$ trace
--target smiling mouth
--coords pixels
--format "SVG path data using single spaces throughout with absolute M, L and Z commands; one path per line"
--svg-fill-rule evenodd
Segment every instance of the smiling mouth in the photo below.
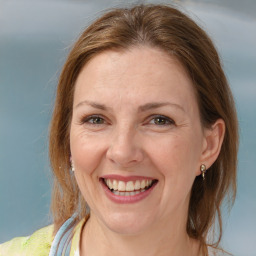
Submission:
M 159 181 L 157 180 L 147 179 L 131 181 L 127 181 L 127 182 L 115 179 L 101 178 L 101 180 L 108 189 L 114 194 L 120 196 L 133 196 L 141 193 L 144 192 L 149 189 L 155 184 Z

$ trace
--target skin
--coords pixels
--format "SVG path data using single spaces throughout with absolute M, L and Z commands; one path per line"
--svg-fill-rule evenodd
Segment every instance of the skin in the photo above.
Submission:
M 181 65 L 175 58 L 171 58 L 158 49 L 142 46 L 132 48 L 126 51 L 106 51 L 93 58 L 81 71 L 76 81 L 70 137 L 72 159 L 75 169 L 75 176 L 79 187 L 83 196 L 90 207 L 91 215 L 82 233 L 81 246 L 81 255 L 121 255 L 125 256 L 132 255 L 200 255 L 199 242 L 189 238 L 186 232 L 187 213 L 191 188 L 195 177 L 200 174 L 200 164 L 205 164 L 208 168 L 217 158 L 223 138 L 225 127 L 223 120 L 218 120 L 210 129 L 203 128 L 200 121 L 198 106 L 195 95 L 192 82 L 186 72 Z M 150 194 L 141 201 L 130 204 L 119 204 L 112 201 L 107 197 L 99 181 L 100 176 L 114 174 L 125 176 L 144 176 L 159 180 L 157 184 Z M 145 108 L 151 103 L 169 103 L 155 108 Z M 92 119 L 91 115 L 98 116 Z M 158 120 L 159 115 L 163 116 Z

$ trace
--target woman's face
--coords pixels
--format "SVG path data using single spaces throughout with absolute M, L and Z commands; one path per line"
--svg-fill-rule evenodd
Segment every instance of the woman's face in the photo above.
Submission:
M 173 222 L 186 224 L 187 215 L 190 192 L 195 176 L 199 175 L 205 144 L 205 137 L 201 126 L 198 107 L 191 80 L 179 62 L 171 58 L 161 51 L 150 47 L 136 47 L 124 52 L 110 51 L 103 52 L 92 59 L 81 71 L 76 82 L 70 137 L 72 159 L 75 167 L 75 176 L 80 190 L 91 210 L 91 216 L 104 226 L 116 232 L 124 234 L 133 234 L 142 232 L 154 227 L 167 225 Z

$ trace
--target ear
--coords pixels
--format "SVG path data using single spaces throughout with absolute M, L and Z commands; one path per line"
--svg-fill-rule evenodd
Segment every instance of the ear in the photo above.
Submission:
M 200 158 L 201 163 L 199 164 L 205 164 L 207 169 L 215 162 L 219 155 L 223 141 L 225 133 L 225 123 L 222 119 L 218 119 L 212 126 L 208 128 L 204 128 L 204 140 L 202 149 L 201 160 Z M 201 169 L 199 167 L 198 169 L 199 171 Z M 200 171 L 199 172 L 198 174 L 200 174 Z

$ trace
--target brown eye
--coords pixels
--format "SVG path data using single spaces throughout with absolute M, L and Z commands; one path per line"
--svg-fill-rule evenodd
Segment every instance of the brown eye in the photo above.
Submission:
M 163 118 L 155 118 L 154 121 L 155 124 L 158 125 L 165 125 L 169 122 L 165 119 Z
M 105 121 L 102 117 L 98 116 L 90 116 L 85 118 L 84 118 L 81 123 L 86 124 L 96 125 L 105 124 Z
M 89 120 L 87 121 L 93 124 L 103 124 L 104 123 L 104 119 L 100 117 L 93 117 Z
M 154 124 L 159 126 L 163 126 L 170 125 L 174 124 L 174 121 L 171 119 L 165 116 L 155 116 L 152 120 L 151 118 L 150 124 Z

